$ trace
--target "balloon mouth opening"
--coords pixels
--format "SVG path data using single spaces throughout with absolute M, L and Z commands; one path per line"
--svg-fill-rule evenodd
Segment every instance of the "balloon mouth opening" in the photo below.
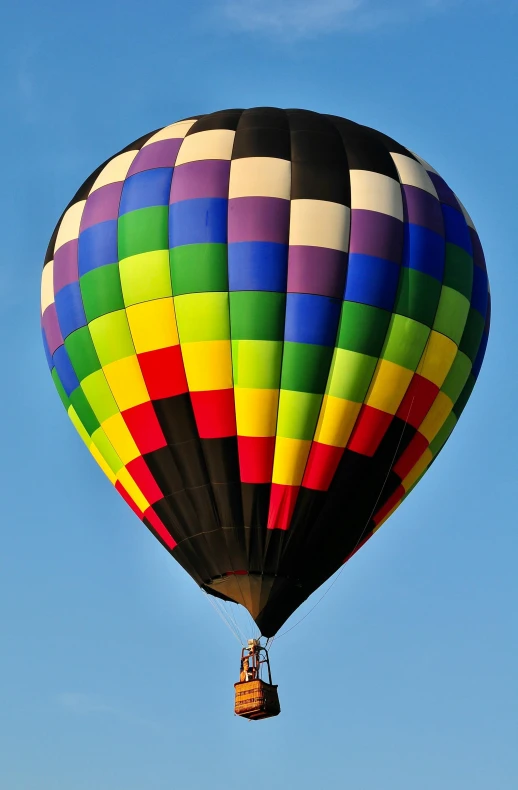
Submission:
M 280 581 L 279 577 L 258 572 L 242 570 L 226 572 L 219 576 L 213 577 L 202 586 L 208 593 L 243 606 L 247 609 L 254 620 L 258 618 L 261 612 L 266 606 L 271 595 L 274 584 Z

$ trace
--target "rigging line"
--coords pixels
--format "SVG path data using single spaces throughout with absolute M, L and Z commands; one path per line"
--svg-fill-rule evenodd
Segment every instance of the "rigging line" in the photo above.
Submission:
M 236 630 L 240 636 L 243 646 L 246 642 L 243 632 L 237 620 L 233 607 L 235 605 L 237 606 L 238 604 L 233 604 L 229 601 L 223 601 L 222 605 L 228 604 L 229 605 L 224 607 L 234 625 Z
M 233 633 L 240 642 L 242 644 L 241 636 L 238 632 L 233 626 L 223 606 L 223 602 L 216 599 L 211 602 L 221 618 L 222 618 Z
M 241 646 L 243 646 L 241 641 L 237 634 L 233 629 L 230 624 L 225 618 L 221 612 L 217 607 L 213 601 L 211 600 L 213 596 L 205 592 L 210 604 L 216 612 L 220 617 L 224 623 L 229 629 Z
M 379 493 L 374 505 L 362 531 L 352 550 L 351 555 L 355 552 L 362 539 L 375 512 L 391 471 L 395 462 L 410 415 L 415 398 L 414 396 L 411 402 L 395 452 L 385 478 L 380 489 Z M 303 617 L 287 630 L 279 634 L 277 638 L 281 638 L 295 628 L 311 614 L 336 583 L 344 570 L 346 562 L 344 562 L 335 578 L 327 589 L 308 612 Z

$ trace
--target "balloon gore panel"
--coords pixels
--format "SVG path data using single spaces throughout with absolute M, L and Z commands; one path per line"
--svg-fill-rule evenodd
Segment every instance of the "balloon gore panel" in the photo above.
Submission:
M 424 161 L 382 133 L 341 118 L 300 110 L 260 109 L 224 111 L 184 120 L 142 137 L 99 167 L 74 196 L 51 237 L 43 271 L 41 311 L 45 352 L 57 391 L 83 441 L 121 496 L 168 551 L 206 592 L 245 605 L 265 636 L 273 636 L 296 608 L 366 542 L 404 499 L 437 456 L 462 413 L 480 370 L 489 334 L 490 309 L 488 279 L 481 244 L 468 214 L 442 178 Z

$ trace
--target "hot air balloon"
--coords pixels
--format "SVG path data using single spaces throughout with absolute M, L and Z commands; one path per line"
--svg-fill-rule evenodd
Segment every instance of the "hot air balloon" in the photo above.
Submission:
M 480 241 L 468 213 L 440 175 L 421 158 L 382 133 L 342 118 L 294 109 L 258 108 L 222 111 L 183 120 L 143 136 L 102 164 L 83 184 L 65 210 L 51 238 L 43 268 L 41 309 L 44 345 L 52 377 L 69 416 L 96 461 L 138 517 L 206 593 L 246 607 L 264 637 L 273 637 L 291 614 L 378 530 L 418 482 L 445 444 L 469 398 L 485 354 L 490 316 L 488 280 Z M 264 655 L 259 641 L 252 639 L 245 656 L 258 671 L 239 683 L 258 682 Z M 264 685 L 262 713 L 276 712 L 271 678 Z M 239 713 L 255 716 L 250 693 Z

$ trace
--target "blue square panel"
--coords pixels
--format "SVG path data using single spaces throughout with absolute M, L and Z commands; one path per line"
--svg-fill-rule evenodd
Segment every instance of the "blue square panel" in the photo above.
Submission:
M 68 397 L 79 385 L 79 382 L 67 352 L 65 346 L 60 346 L 55 352 L 53 356 L 54 364 L 60 380 Z
M 288 293 L 286 302 L 285 341 L 334 347 L 341 311 L 341 300 L 328 297 L 308 294 Z
M 429 275 L 442 282 L 444 269 L 445 253 L 445 245 L 444 238 L 435 232 L 425 227 L 414 224 L 406 224 L 404 231 L 403 265 L 417 270 Z
M 169 243 L 171 248 L 188 244 L 211 243 L 227 243 L 227 226 L 228 200 L 223 198 L 199 198 L 171 204 L 169 211 Z
M 138 173 L 126 179 L 123 187 L 119 209 L 119 216 L 135 210 L 156 206 L 168 205 L 169 201 L 173 168 L 155 168 Z
M 350 254 L 344 298 L 345 300 L 369 305 L 390 311 L 393 307 L 399 282 L 400 266 L 396 263 L 377 257 L 358 254 Z
M 108 220 L 94 225 L 82 232 L 79 237 L 78 250 L 78 255 L 79 277 L 96 268 L 112 263 L 118 263 L 118 244 L 117 231 L 118 225 L 117 220 Z
M 442 208 L 445 230 L 445 238 L 446 242 L 454 244 L 465 250 L 471 255 L 473 254 L 470 232 L 467 224 L 462 213 L 451 206 L 443 204 Z
M 73 282 L 60 290 L 55 296 L 56 311 L 62 335 L 64 339 L 74 331 L 86 325 L 86 320 L 79 282 Z
M 238 242 L 229 244 L 228 249 L 229 290 L 235 291 L 246 290 L 254 290 L 282 292 L 286 292 L 288 257 L 288 245 L 269 242 L 252 241 L 250 242 Z

